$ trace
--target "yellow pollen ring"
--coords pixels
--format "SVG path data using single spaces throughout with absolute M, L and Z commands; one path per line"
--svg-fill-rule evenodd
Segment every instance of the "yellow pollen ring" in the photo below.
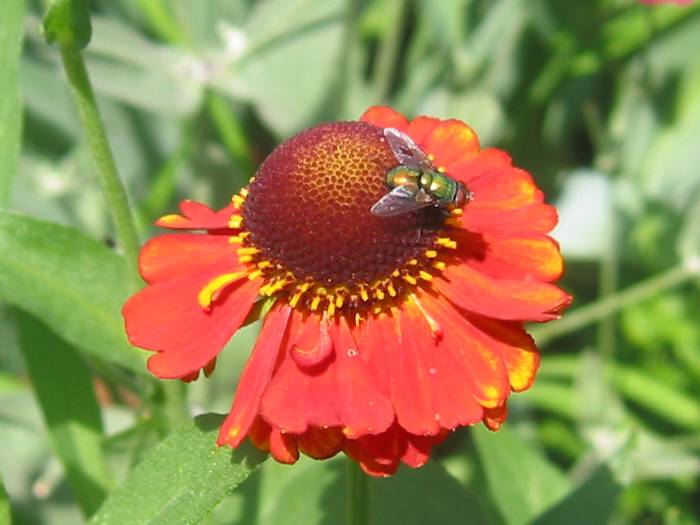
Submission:
M 229 220 L 228 223 L 229 227 L 236 229 L 240 228 L 242 226 L 243 222 L 243 217 L 240 215 L 232 215 Z
M 200 291 L 198 295 L 198 304 L 204 309 L 208 310 L 218 294 L 227 286 L 241 279 L 246 276 L 247 270 L 238 272 L 220 275 L 208 282 Z

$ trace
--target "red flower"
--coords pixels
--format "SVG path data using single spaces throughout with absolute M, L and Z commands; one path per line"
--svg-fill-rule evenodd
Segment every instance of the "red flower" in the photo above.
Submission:
M 513 167 L 507 153 L 494 149 L 481 150 L 475 133 L 461 121 L 420 117 L 410 121 L 388 107 L 372 107 L 356 122 L 323 124 L 303 132 L 278 147 L 229 206 L 217 212 L 191 200 L 181 203 L 182 215 L 166 215 L 156 223 L 165 228 L 205 231 L 164 235 L 150 240 L 141 251 L 140 268 L 148 286 L 128 300 L 123 311 L 131 343 L 154 352 L 147 367 L 160 378 L 196 379 L 201 369 L 210 374 L 219 351 L 245 320 L 259 297 L 273 300 L 256 345 L 242 375 L 231 410 L 220 431 L 218 444 L 236 447 L 246 438 L 281 462 L 295 463 L 300 451 L 314 458 L 328 458 L 342 450 L 357 461 L 367 473 L 380 476 L 393 473 L 400 462 L 416 468 L 428 460 L 431 448 L 458 427 L 482 421 L 494 431 L 505 420 L 508 394 L 525 390 L 533 383 L 539 360 L 538 349 L 523 328 L 523 322 L 556 320 L 571 297 L 552 284 L 563 272 L 558 246 L 547 234 L 558 221 L 555 209 L 546 204 L 528 172 Z M 462 208 L 428 206 L 420 210 L 391 217 L 376 217 L 369 209 L 387 193 L 386 174 L 400 164 L 384 137 L 383 128 L 394 128 L 410 136 L 438 170 L 466 186 L 473 198 Z

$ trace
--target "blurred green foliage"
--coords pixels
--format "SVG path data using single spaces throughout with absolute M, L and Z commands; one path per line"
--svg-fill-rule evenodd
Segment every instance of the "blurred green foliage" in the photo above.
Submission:
M 92 36 L 84 54 L 116 160 L 135 209 L 142 239 L 154 234 L 149 224 L 186 197 L 221 206 L 279 141 L 322 120 L 355 119 L 370 104 L 388 103 L 411 116 L 423 113 L 463 119 L 477 131 L 484 145 L 506 148 L 559 206 L 561 222 L 555 233 L 568 264 L 564 285 L 576 298 L 569 318 L 534 331 L 542 337 L 544 358 L 538 381 L 529 392 L 513 397 L 508 425 L 498 434 L 485 436 L 483 430 L 457 432 L 437 453 L 438 459 L 424 468 L 371 484 L 373 523 L 700 523 L 700 279 L 700 4 L 647 6 L 632 0 L 561 1 L 557 0 L 109 0 L 90 1 Z M 120 330 L 119 305 L 127 293 L 124 261 L 110 248 L 114 235 L 56 49 L 46 44 L 40 30 L 44 7 L 39 0 L 4 0 L 0 10 L 0 198 L 11 211 L 0 211 L 0 365 L 0 469 L 17 524 L 75 524 L 95 510 L 104 492 L 125 481 L 94 523 L 127 523 L 121 513 L 129 494 L 140 494 L 138 523 L 178 523 L 184 509 L 157 503 L 193 497 L 187 520 L 200 519 L 221 499 L 206 523 L 341 523 L 344 479 L 338 461 L 303 461 L 291 470 L 268 461 L 230 496 L 231 490 L 255 465 L 233 467 L 211 450 L 212 428 L 187 422 L 163 441 L 184 412 L 227 411 L 236 378 L 258 329 L 254 324 L 238 334 L 223 353 L 213 378 L 182 387 L 156 382 L 142 372 L 143 354 L 128 347 Z M 56 16 L 72 17 L 71 2 L 57 1 L 45 32 L 50 36 Z M 190 477 L 205 456 L 213 462 L 198 482 Z M 0 484 L 0 524 L 7 504 Z M 56 391 L 75 381 L 59 404 Z M 43 362 L 36 351 L 60 353 Z M 78 44 L 89 38 L 83 19 Z M 62 361 L 77 363 L 71 378 Z

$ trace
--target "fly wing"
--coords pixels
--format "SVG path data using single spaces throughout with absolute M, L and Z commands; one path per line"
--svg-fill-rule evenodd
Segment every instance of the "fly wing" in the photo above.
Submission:
M 434 169 L 431 162 L 425 154 L 408 135 L 394 128 L 384 128 L 384 135 L 394 155 L 400 164 L 412 168 L 431 171 Z
M 420 189 L 418 194 L 422 194 L 420 200 L 417 200 L 418 195 L 405 186 L 398 186 L 375 203 L 370 210 L 372 214 L 382 217 L 392 217 L 412 212 L 434 204 L 433 200 Z

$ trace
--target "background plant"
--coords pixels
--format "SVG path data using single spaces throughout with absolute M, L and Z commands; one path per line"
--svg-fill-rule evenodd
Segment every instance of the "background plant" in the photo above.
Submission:
M 140 240 L 154 234 L 149 223 L 185 196 L 222 206 L 277 142 L 321 120 L 355 119 L 370 104 L 387 101 L 409 115 L 424 113 L 466 120 L 479 132 L 483 144 L 501 146 L 534 175 L 560 209 L 561 224 L 556 233 L 569 263 L 564 285 L 576 296 L 575 305 L 562 321 L 533 329 L 545 353 L 539 380 L 529 392 L 513 397 L 509 422 L 497 435 L 480 429 L 456 432 L 429 466 L 370 483 L 372 523 L 698 523 L 700 493 L 700 339 L 698 277 L 700 262 L 700 168 L 700 6 L 646 6 L 630 0 L 563 2 L 552 0 L 344 0 L 133 0 L 50 2 L 54 12 L 40 32 L 46 6 L 34 1 L 6 0 L 0 8 L 0 225 L 0 437 L 0 469 L 16 523 L 160 523 L 340 523 L 345 515 L 342 463 L 303 461 L 292 469 L 273 464 L 247 448 L 233 455 L 212 445 L 218 416 L 193 414 L 228 410 L 231 389 L 256 333 L 255 324 L 234 339 L 212 378 L 189 385 L 156 381 L 145 373 L 145 353 L 127 346 L 118 309 L 133 285 L 128 234 L 116 230 L 92 160 L 96 149 L 84 131 L 66 75 L 65 45 L 82 51 L 118 170 L 128 190 Z M 0 524 L 8 512 L 7 498 L 0 489 Z

